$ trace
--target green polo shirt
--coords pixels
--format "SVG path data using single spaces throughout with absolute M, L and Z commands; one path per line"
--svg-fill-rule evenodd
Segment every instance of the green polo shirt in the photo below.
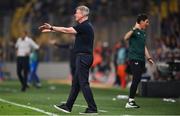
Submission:
M 144 30 L 136 29 L 133 33 L 129 39 L 129 43 L 128 56 L 129 60 L 138 60 L 145 61 L 145 46 L 146 34 Z

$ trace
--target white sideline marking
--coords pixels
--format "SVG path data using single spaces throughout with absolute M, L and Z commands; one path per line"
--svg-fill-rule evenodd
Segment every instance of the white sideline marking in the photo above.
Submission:
M 57 116 L 59 115 L 49 112 L 47 112 L 41 109 L 29 106 L 20 104 L 13 102 L 3 99 L 0 98 L 0 101 L 6 103 L 20 107 L 26 108 L 29 109 L 34 110 L 38 112 L 40 112 L 47 115 L 53 116 Z
M 13 92 L 16 93 L 17 91 L 17 89 L 4 88 L 0 88 L 0 92 L 1 91 Z
M 87 108 L 88 107 L 84 105 L 74 104 L 74 106 L 79 107 Z M 98 110 L 99 112 L 103 112 L 104 113 L 109 111 L 102 110 Z M 60 102 L 63 103 L 67 103 L 64 101 Z

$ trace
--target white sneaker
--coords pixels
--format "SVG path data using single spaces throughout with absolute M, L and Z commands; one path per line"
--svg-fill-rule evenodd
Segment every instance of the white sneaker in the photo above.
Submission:
M 132 102 L 127 102 L 125 108 L 139 108 L 141 107 L 134 102 L 136 101 L 130 101 Z

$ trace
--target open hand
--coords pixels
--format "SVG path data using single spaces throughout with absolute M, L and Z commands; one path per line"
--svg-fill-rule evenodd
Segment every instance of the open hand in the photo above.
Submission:
M 51 27 L 53 26 L 49 25 L 51 24 L 45 23 L 43 25 L 39 27 L 39 31 L 40 30 L 43 32 L 47 32 L 51 31 Z

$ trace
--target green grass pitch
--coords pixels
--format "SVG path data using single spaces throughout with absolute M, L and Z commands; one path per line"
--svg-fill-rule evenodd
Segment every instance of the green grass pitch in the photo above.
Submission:
M 0 115 L 45 115 L 47 114 L 27 108 L 28 106 L 42 110 L 45 112 L 47 112 L 59 115 L 66 115 L 66 114 L 57 110 L 52 105 L 57 104 L 61 102 L 66 101 L 67 98 L 69 93 L 70 87 L 69 85 L 55 84 L 51 84 L 46 81 L 43 81 L 43 85 L 42 88 L 38 89 L 34 87 L 30 87 L 26 92 L 21 92 L 20 89 L 20 83 L 17 81 L 7 81 L 9 80 L 0 83 Z M 174 103 L 170 102 L 166 102 L 161 98 L 151 98 L 137 97 L 136 99 L 137 103 L 142 107 L 138 109 L 127 109 L 124 107 L 127 101 L 127 99 L 115 100 L 111 100 L 114 98 L 119 94 L 126 95 L 128 94 L 128 89 L 126 90 L 122 90 L 118 88 L 103 89 L 93 88 L 93 94 L 99 110 L 99 115 L 180 115 L 180 99 L 174 99 L 177 101 Z M 87 105 L 83 97 L 82 93 L 80 93 L 76 101 L 72 111 L 69 115 L 78 115 L 80 111 L 81 112 L 85 110 L 84 106 L 88 106 Z M 14 105 L 10 103 L 5 102 L 1 101 L 3 100 L 26 106 L 24 107 Z

